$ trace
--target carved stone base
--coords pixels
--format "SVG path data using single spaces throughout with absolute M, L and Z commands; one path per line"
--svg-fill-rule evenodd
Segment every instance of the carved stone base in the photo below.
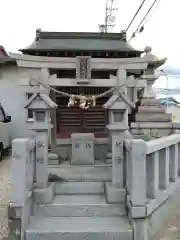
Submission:
M 135 135 L 142 135 L 142 134 L 150 136 L 154 138 L 159 138 L 165 136 L 167 136 L 173 133 L 175 131 L 171 128 L 172 129 L 166 129 L 150 128 L 149 129 L 143 128 L 138 129 L 134 128 L 136 129 L 131 129 L 132 134 Z
M 136 122 L 170 122 L 172 118 L 172 115 L 170 114 L 160 113 L 156 113 L 152 112 L 154 113 L 150 112 L 152 113 L 147 114 L 149 113 L 138 113 L 136 116 Z
M 148 135 L 153 138 L 157 138 L 170 135 L 174 132 L 172 120 L 172 115 L 166 113 L 166 107 L 162 104 L 161 104 L 159 99 L 147 98 L 145 98 L 141 100 L 141 104 L 138 108 L 138 112 L 135 117 L 136 122 L 135 123 L 131 123 L 131 133 L 137 135 L 145 134 Z
M 160 102 L 160 100 L 159 99 L 147 98 L 143 98 L 141 101 L 141 106 L 163 106 Z
M 157 114 L 161 113 L 165 113 L 166 109 L 165 106 L 158 105 L 156 106 L 139 106 L 138 111 L 140 113 L 146 113 L 144 114 L 153 113 L 151 112 L 155 113 L 159 113 Z

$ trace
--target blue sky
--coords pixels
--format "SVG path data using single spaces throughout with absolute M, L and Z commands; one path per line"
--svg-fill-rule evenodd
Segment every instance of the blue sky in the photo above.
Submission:
M 28 46 L 34 40 L 36 27 L 46 31 L 99 31 L 98 24 L 103 23 L 104 17 L 105 0 L 22 0 L 1 0 L 1 9 L 0 20 L 1 24 L 0 31 L 0 44 L 4 46 L 9 52 L 15 52 L 19 49 Z M 180 22 L 180 16 L 179 12 L 180 6 L 180 0 L 161 0 L 156 9 L 157 10 L 151 12 L 149 20 L 146 23 L 144 32 L 131 41 L 131 44 L 137 48 L 142 49 L 148 45 L 152 46 L 153 52 L 156 55 L 160 58 L 167 57 L 169 58 L 163 69 L 169 68 L 169 71 L 176 75 L 180 75 L 180 49 L 179 45 L 180 39 L 180 33 L 177 22 Z M 116 0 L 118 10 L 116 13 L 116 18 L 115 27 L 113 31 L 117 32 L 126 28 L 133 15 L 142 1 L 143 0 Z M 151 4 L 155 0 L 147 0 L 147 2 L 136 20 L 130 29 L 128 36 L 130 37 Z M 156 87 L 166 87 L 166 79 L 162 76 L 156 83 Z M 180 79 L 169 79 L 169 86 L 175 87 L 180 85 Z

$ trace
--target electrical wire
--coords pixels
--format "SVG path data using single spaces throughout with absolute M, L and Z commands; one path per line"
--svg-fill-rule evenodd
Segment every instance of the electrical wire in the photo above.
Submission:
M 167 74 L 168 77 L 175 78 L 180 78 L 180 75 L 173 75 Z M 164 74 L 160 74 L 160 76 L 164 76 Z
M 158 0 L 157 5 L 156 3 L 156 8 L 154 8 L 154 12 L 152 9 L 151 13 L 150 13 L 148 18 L 144 21 L 143 26 L 145 26 L 149 20 L 154 14 L 156 10 L 157 10 L 160 3 L 160 0 Z
M 134 20 L 137 16 L 142 7 L 146 0 L 143 0 L 139 7 L 134 16 L 130 22 L 126 30 L 126 33 L 128 31 Z
M 157 1 L 158 0 L 154 0 L 154 1 L 150 7 L 145 15 L 139 24 L 135 31 L 132 35 L 128 42 L 130 42 L 132 39 L 133 37 L 134 39 L 135 35 L 138 31 L 138 29 L 140 33 L 144 30 L 144 26 L 145 25 L 141 26 L 144 21 L 145 20 L 152 9 Z

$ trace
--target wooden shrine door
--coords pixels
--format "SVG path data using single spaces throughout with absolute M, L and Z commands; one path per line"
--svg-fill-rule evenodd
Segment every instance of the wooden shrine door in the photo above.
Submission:
M 108 100 L 109 96 L 104 97 L 97 100 L 97 104 L 96 107 L 90 108 L 86 110 L 76 107 L 69 107 L 67 106 L 69 99 L 65 97 L 58 95 L 56 97 L 56 102 L 58 105 L 56 117 L 57 117 L 57 131 L 58 136 L 70 136 L 71 133 L 85 133 L 89 132 L 100 133 L 105 133 L 106 131 L 106 126 L 108 122 L 107 110 L 106 110 L 101 106 Z M 61 88 L 61 91 L 67 92 L 73 94 L 78 94 L 93 95 L 98 94 L 107 90 L 107 88 L 94 88 L 80 87 L 78 88 Z

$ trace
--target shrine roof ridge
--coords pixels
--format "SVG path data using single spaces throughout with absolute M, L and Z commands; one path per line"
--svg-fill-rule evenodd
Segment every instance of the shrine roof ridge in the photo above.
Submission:
M 58 51 L 56 50 L 65 51 L 73 51 L 71 50 L 78 51 L 104 51 L 125 52 L 131 52 L 140 54 L 144 51 L 139 51 L 134 48 L 127 42 L 126 35 L 124 31 L 117 33 L 111 33 L 89 32 L 52 32 L 42 31 L 38 28 L 36 31 L 36 38 L 34 42 L 28 47 L 24 49 L 20 49 L 21 52 L 36 51 Z
M 120 40 L 126 42 L 126 36 L 124 32 L 116 33 L 109 33 L 91 32 L 53 32 L 43 31 L 39 31 L 38 34 L 39 34 L 39 38 L 44 39 L 54 39 L 58 38 L 62 39 L 64 38 L 73 39 L 84 38 L 82 39 L 93 38 L 103 39 L 116 40 Z

